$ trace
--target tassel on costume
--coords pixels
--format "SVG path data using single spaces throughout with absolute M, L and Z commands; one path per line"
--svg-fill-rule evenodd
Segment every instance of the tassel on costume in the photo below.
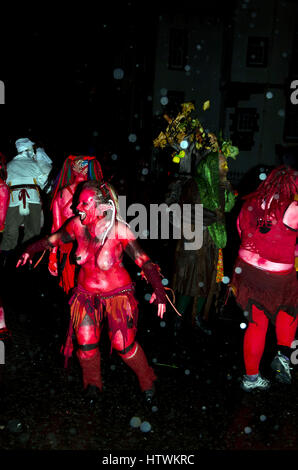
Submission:
M 224 273 L 223 264 L 223 256 L 222 249 L 219 249 L 218 251 L 218 255 L 217 270 L 216 283 L 220 283 L 222 281 Z

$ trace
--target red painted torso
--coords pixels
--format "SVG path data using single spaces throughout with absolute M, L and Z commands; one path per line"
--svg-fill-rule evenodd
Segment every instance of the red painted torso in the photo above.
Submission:
M 81 224 L 79 217 L 74 217 L 67 226 L 67 231 L 74 236 L 77 242 L 76 257 L 76 261 L 80 268 L 78 275 L 78 285 L 90 292 L 97 292 L 105 293 L 122 287 L 132 282 L 129 274 L 122 264 L 123 252 L 128 243 L 134 239 L 133 235 L 128 228 L 126 238 L 118 238 L 119 228 L 123 231 L 123 224 L 118 222 L 115 229 L 116 237 L 109 236 L 103 246 L 101 246 L 101 241 L 91 235 L 86 227 Z
M 257 206 L 255 201 L 247 201 L 244 205 L 240 213 L 238 220 L 238 226 L 241 237 L 241 246 L 239 252 L 239 256 L 247 262 L 254 265 L 259 268 L 279 272 L 290 270 L 294 264 L 295 249 L 297 232 L 297 215 L 298 207 L 295 202 L 291 210 L 291 217 L 287 216 L 287 206 L 282 215 L 276 218 L 271 216 L 265 220 L 265 211 Z

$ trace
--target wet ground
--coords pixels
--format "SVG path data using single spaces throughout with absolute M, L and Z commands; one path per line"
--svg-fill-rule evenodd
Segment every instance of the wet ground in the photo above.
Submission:
M 138 278 L 136 286 L 140 307 L 139 329 L 138 338 L 157 374 L 157 401 L 152 408 L 144 405 L 136 378 L 114 352 L 111 356 L 107 337 L 103 335 L 101 344 L 104 391 L 101 401 L 91 408 L 83 401 L 80 369 L 75 354 L 66 371 L 63 366 L 64 357 L 59 351 L 65 339 L 68 322 L 67 300 L 55 280 L 47 272 L 46 263 L 42 262 L 34 271 L 27 268 L 2 270 L 2 292 L 6 315 L 6 322 L 12 333 L 12 338 L 5 342 L 5 365 L 0 365 L 0 449 L 9 451 L 26 450 L 56 451 L 61 450 L 78 451 L 119 452 L 173 453 L 177 454 L 224 451 L 282 451 L 298 449 L 298 409 L 297 405 L 298 375 L 297 366 L 293 371 L 293 385 L 287 386 L 273 382 L 270 391 L 247 394 L 240 389 L 239 381 L 243 372 L 242 343 L 244 332 L 239 325 L 245 319 L 231 298 L 221 316 L 212 316 L 212 334 L 208 335 L 199 329 L 195 329 L 188 318 L 181 330 L 175 334 L 173 325 L 176 314 L 169 306 L 163 323 L 157 317 L 155 307 L 144 300 L 144 295 L 151 290 Z M 270 363 L 275 353 L 275 335 L 272 329 L 268 331 L 266 348 L 261 367 L 263 374 L 271 378 Z

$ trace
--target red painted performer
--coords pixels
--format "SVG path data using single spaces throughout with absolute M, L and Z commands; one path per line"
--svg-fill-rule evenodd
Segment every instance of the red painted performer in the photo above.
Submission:
M 118 212 L 118 200 L 113 188 L 108 184 L 100 184 L 95 181 L 86 181 L 82 186 L 77 207 L 78 215 L 71 218 L 55 233 L 29 246 L 18 261 L 17 266 L 24 265 L 36 252 L 55 247 L 59 247 L 66 243 L 77 242 L 76 261 L 79 266 L 77 285 L 70 300 L 71 326 L 69 333 L 70 338 L 74 329 L 79 347 L 77 355 L 82 369 L 84 386 L 88 394 L 92 396 L 102 390 L 99 343 L 103 320 L 107 318 L 111 348 L 115 349 L 122 359 L 137 375 L 141 389 L 144 393 L 147 402 L 151 402 L 154 392 L 155 373 L 148 363 L 143 350 L 135 338 L 137 330 L 137 302 L 134 296 L 134 289 L 132 281 L 122 262 L 123 254 L 127 253 L 142 270 L 143 274 L 154 290 L 150 301 L 158 304 L 158 316 L 162 318 L 166 309 L 166 298 L 158 268 L 140 247 L 128 225 L 122 220 Z
M 74 215 L 72 208 L 72 203 L 74 194 L 79 183 L 88 180 L 97 180 L 103 183 L 103 178 L 101 166 L 94 156 L 75 156 L 71 155 L 64 161 L 54 193 L 51 206 L 53 218 L 52 233 L 56 232 L 65 222 L 68 219 Z M 52 275 L 57 276 L 59 270 L 60 278 L 59 284 L 67 294 L 74 286 L 75 280 L 74 281 L 76 267 L 75 263 L 71 258 L 72 243 L 67 243 L 62 246 L 53 248 L 50 253 L 49 258 L 49 270 Z
M 264 351 L 266 334 L 269 320 L 275 325 L 277 341 L 277 353 L 270 366 L 275 372 L 276 379 L 280 382 L 291 384 L 291 364 L 290 357 L 292 352 L 291 345 L 295 337 L 298 318 L 298 284 L 295 268 L 295 249 L 298 226 L 297 176 L 297 172 L 284 166 L 273 169 L 268 176 L 259 186 L 255 192 L 247 196 L 238 218 L 237 225 L 241 240 L 241 244 L 235 266 L 231 286 L 237 302 L 248 315 L 249 323 L 244 339 L 244 358 L 246 373 L 241 380 L 241 387 L 246 391 L 257 389 L 266 389 L 270 386 L 270 382 L 259 374 L 259 365 Z
M 6 164 L 6 160 L 4 155 L 0 152 L 0 233 L 4 232 L 6 216 L 9 204 L 10 196 L 10 191 L 8 186 L 5 181 L 7 177 Z M 0 340 L 10 336 L 10 333 L 6 326 L 4 309 L 3 307 L 2 300 L 0 297 Z

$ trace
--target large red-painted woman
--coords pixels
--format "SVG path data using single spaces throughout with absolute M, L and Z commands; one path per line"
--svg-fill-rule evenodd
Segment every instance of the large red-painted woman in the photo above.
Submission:
M 244 338 L 244 360 L 246 372 L 241 381 L 241 386 L 246 392 L 255 389 L 267 389 L 270 385 L 270 381 L 259 374 L 259 366 L 264 352 L 266 336 L 269 320 L 275 325 L 277 344 L 277 352 L 271 364 L 277 380 L 283 383 L 290 384 L 292 380 L 291 373 L 291 355 L 293 351 L 291 347 L 296 334 L 298 321 L 298 284 L 295 267 L 295 257 L 298 226 L 298 203 L 297 199 L 298 187 L 297 172 L 285 166 L 281 166 L 273 170 L 259 186 L 255 192 L 245 197 L 245 201 L 239 215 L 237 222 L 238 231 L 241 238 L 241 242 L 235 266 L 231 287 L 238 303 L 247 314 L 249 323 Z
M 115 192 L 110 184 L 101 184 L 95 181 L 85 181 L 82 186 L 77 205 L 77 215 L 69 219 L 59 230 L 28 247 L 19 260 L 17 266 L 24 265 L 37 252 L 47 249 L 60 248 L 69 243 L 76 243 L 75 259 L 79 268 L 76 287 L 72 292 L 70 301 L 71 327 L 68 334 L 70 339 L 74 329 L 78 344 L 77 355 L 82 369 L 84 386 L 88 394 L 92 396 L 102 390 L 102 382 L 100 368 L 100 359 L 99 342 L 104 319 L 106 319 L 112 349 L 116 350 L 125 363 L 136 373 L 146 401 L 150 403 L 154 394 L 155 373 L 149 365 L 143 350 L 136 340 L 138 310 L 134 292 L 134 286 L 130 276 L 123 264 L 123 257 L 125 253 L 134 260 L 153 289 L 151 301 L 158 305 L 158 316 L 162 318 L 166 309 L 166 296 L 159 269 L 149 258 L 139 245 L 133 233 L 120 216 L 118 208 L 118 200 Z
M 103 183 L 103 176 L 101 166 L 97 159 L 93 156 L 78 156 L 70 155 L 64 162 L 55 188 L 51 206 L 52 212 L 52 233 L 56 232 L 65 222 L 68 219 L 74 215 L 73 206 L 73 197 L 78 185 L 84 181 L 89 180 L 96 180 Z M 51 251 L 49 257 L 49 270 L 52 275 L 59 276 L 59 284 L 67 294 L 74 286 L 76 269 L 75 259 L 72 259 L 71 252 L 73 247 L 73 243 L 67 243 L 59 247 L 54 247 Z
M 4 232 L 6 216 L 9 204 L 10 196 L 10 191 L 8 186 L 6 183 L 7 172 L 6 169 L 6 160 L 4 155 L 0 152 L 0 233 Z M 6 326 L 4 310 L 1 298 L 0 299 L 0 339 L 4 339 L 10 335 L 10 333 Z

